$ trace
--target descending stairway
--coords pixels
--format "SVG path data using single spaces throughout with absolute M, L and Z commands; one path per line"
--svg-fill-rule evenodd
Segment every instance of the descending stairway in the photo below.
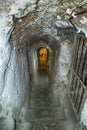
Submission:
M 55 97 L 52 90 L 49 86 L 43 85 L 39 84 L 41 85 L 36 86 L 32 86 L 32 88 L 30 98 L 30 106 L 29 115 L 30 125 L 30 129 L 28 130 L 62 130 L 62 129 L 59 123 L 59 120 L 64 120 L 65 118 L 65 114 L 63 108 L 61 106 L 57 97 Z

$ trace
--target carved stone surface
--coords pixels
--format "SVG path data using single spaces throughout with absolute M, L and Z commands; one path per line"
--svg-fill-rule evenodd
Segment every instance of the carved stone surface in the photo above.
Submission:
M 39 107 L 40 108 L 45 107 L 49 107 L 49 108 L 53 106 L 59 106 L 59 100 L 55 98 L 53 93 L 51 89 L 50 90 L 48 85 L 48 87 L 42 86 L 44 87 L 39 86 L 35 88 L 33 86 L 33 89 L 31 93 L 31 99 L 30 104 L 30 108 L 35 108 Z
M 59 107 L 59 102 L 58 104 L 57 100 L 54 95 L 51 88 L 49 90 L 49 85 L 46 87 L 47 86 L 43 87 L 39 86 L 35 88 L 36 87 L 32 87 L 31 96 L 32 94 L 30 101 L 29 119 L 30 120 L 29 123 L 30 121 L 30 126 L 29 130 L 61 130 L 61 127 L 57 120 L 65 119 L 65 114 L 63 109 L 60 105 Z
M 41 121 L 39 122 L 30 122 L 30 126 L 29 130 L 62 130 L 60 124 L 56 121 Z
M 43 108 L 30 110 L 30 114 L 29 117 L 30 115 L 30 120 L 36 120 L 41 119 L 39 120 L 44 119 L 65 119 L 65 115 L 63 109 L 60 107 L 55 107 L 57 108 L 53 107 L 55 108 Z

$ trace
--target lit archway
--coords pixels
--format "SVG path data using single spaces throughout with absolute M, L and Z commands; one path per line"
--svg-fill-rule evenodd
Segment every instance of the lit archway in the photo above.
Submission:
M 47 71 L 48 69 L 48 52 L 47 48 L 43 47 L 42 47 L 38 49 L 38 64 L 39 70 L 43 71 Z

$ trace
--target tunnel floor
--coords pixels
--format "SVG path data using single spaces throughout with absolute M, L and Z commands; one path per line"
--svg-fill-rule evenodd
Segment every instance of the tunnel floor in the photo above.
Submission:
M 68 99 L 66 89 L 63 87 L 56 88 L 54 89 L 50 88 L 49 81 L 48 83 L 48 78 L 45 73 L 45 75 L 40 75 L 38 79 L 36 79 L 36 82 L 33 82 L 31 87 L 30 100 L 29 118 L 30 127 L 29 130 L 74 130 L 75 126 L 77 122 L 73 113 L 73 109 L 72 111 L 71 105 Z

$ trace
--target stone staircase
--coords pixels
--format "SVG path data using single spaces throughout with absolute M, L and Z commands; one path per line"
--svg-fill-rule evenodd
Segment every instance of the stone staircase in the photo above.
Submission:
M 60 105 L 58 98 L 54 96 L 52 89 L 48 86 L 44 85 L 37 85 L 39 86 L 32 87 L 30 98 L 30 103 L 29 118 L 30 126 L 29 130 L 62 130 L 62 129 L 59 123 L 59 120 L 64 120 L 65 118 L 65 114 L 63 109 Z

